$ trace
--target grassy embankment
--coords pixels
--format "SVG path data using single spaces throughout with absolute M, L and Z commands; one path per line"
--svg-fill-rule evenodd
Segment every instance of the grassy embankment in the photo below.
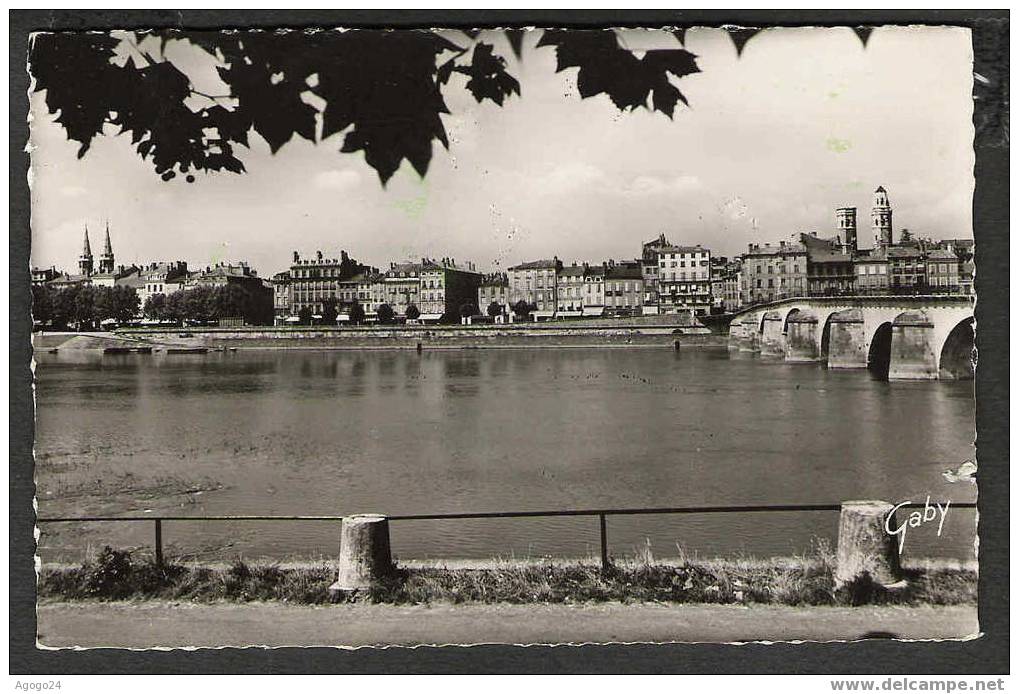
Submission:
M 596 563 L 552 561 L 538 562 L 492 561 L 479 568 L 449 568 L 441 566 L 400 566 L 395 576 L 369 591 L 342 598 L 348 601 L 398 604 L 457 603 L 547 603 L 636 602 L 802 605 L 816 606 L 873 604 L 938 605 L 977 604 L 977 571 L 930 564 L 906 569 L 908 586 L 888 591 L 865 580 L 835 592 L 833 579 L 834 559 L 829 548 L 822 545 L 808 556 L 769 560 L 747 559 L 690 559 L 657 561 L 648 553 L 603 572 Z M 38 597 L 45 600 L 168 600 L 200 603 L 270 601 L 300 604 L 322 604 L 334 600 L 328 589 L 337 574 L 332 565 L 285 567 L 273 564 L 249 564 L 239 560 L 225 569 L 169 563 L 160 568 L 149 560 L 136 560 L 127 553 L 105 548 L 99 555 L 74 568 L 44 568 L 39 576 Z

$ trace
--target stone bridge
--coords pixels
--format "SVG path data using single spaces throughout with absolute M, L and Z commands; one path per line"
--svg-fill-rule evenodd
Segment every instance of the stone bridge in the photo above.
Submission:
M 729 349 L 759 352 L 762 358 L 781 359 L 791 362 L 825 362 L 828 368 L 869 368 L 892 380 L 920 380 L 973 378 L 974 326 L 973 297 L 956 295 L 904 296 L 880 296 L 792 298 L 748 308 L 737 314 L 730 325 Z

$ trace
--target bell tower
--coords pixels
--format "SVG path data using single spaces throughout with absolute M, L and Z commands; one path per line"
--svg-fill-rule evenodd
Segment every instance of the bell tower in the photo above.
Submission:
M 838 232 L 843 241 L 844 245 L 848 252 L 852 253 L 858 250 L 857 235 L 857 209 L 854 207 L 844 207 L 836 209 L 836 215 Z
M 93 258 L 91 250 L 87 227 L 86 224 L 84 238 L 83 249 L 78 261 L 79 274 L 89 278 L 93 273 L 94 269 Z
M 115 265 L 114 255 L 112 249 L 108 223 L 106 225 L 104 244 L 101 255 L 99 257 L 99 273 L 113 273 Z
M 874 248 L 880 248 L 892 246 L 892 214 L 887 191 L 880 185 L 874 192 L 874 204 L 872 210 L 872 223 L 874 238 Z

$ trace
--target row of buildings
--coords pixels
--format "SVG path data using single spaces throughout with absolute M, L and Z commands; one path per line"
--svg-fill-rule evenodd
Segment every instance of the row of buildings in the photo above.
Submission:
M 873 248 L 865 249 L 858 248 L 857 209 L 850 207 L 836 209 L 836 234 L 823 238 L 815 232 L 799 234 L 797 238 L 772 244 L 750 244 L 746 253 L 741 256 L 738 270 L 739 284 L 739 306 L 764 303 L 792 296 L 828 296 L 882 294 L 953 293 L 972 294 L 975 270 L 972 239 L 936 240 L 916 237 L 904 228 L 897 242 L 893 239 L 892 210 L 887 192 L 882 186 L 875 190 L 872 214 Z
M 711 311 L 711 253 L 700 246 L 673 246 L 662 237 L 644 246 L 646 259 L 566 264 L 556 257 L 521 263 L 499 273 L 482 273 L 471 263 L 459 264 L 451 257 L 394 263 L 384 271 L 354 261 L 342 250 L 339 258 L 326 258 L 321 251 L 307 260 L 294 251 L 290 269 L 272 276 L 276 323 L 298 322 L 303 311 L 319 317 L 329 302 L 335 302 L 341 317 L 357 303 L 370 321 L 384 303 L 398 316 L 415 315 L 421 323 L 459 319 L 465 310 L 512 320 L 515 307 L 524 307 L 531 320 L 569 317 L 639 315 L 651 312 L 692 312 L 700 315 Z
M 33 282 L 58 288 L 79 283 L 135 286 L 143 305 L 148 297 L 202 284 L 241 283 L 272 304 L 273 323 L 286 324 L 323 316 L 331 306 L 344 321 L 357 304 L 369 322 L 377 318 L 379 308 L 387 304 L 395 315 L 424 322 L 455 321 L 468 312 L 512 320 L 518 308 L 531 319 L 688 313 L 694 315 L 734 312 L 742 307 L 791 297 L 903 293 L 972 293 L 974 269 L 971 240 L 939 241 L 917 238 L 904 229 L 897 243 L 893 239 L 892 210 L 886 189 L 877 187 L 871 212 L 873 248 L 858 248 L 857 208 L 845 207 L 835 210 L 835 234 L 801 233 L 773 244 L 749 244 L 747 252 L 736 258 L 714 256 L 708 247 L 674 244 L 663 234 L 642 244 L 639 258 L 591 263 L 565 263 L 556 257 L 525 262 L 496 273 L 482 273 L 471 262 L 461 263 L 450 257 L 394 262 L 385 270 L 360 263 L 341 250 L 338 258 L 326 258 L 321 251 L 306 259 L 294 250 L 289 269 L 265 280 L 246 264 L 222 264 L 191 272 L 183 261 L 151 263 L 145 266 L 116 266 L 107 227 L 103 249 L 96 268 L 86 232 L 77 276 L 50 270 L 33 270 Z
M 971 240 L 937 241 L 916 238 L 904 228 L 897 243 L 893 240 L 892 210 L 886 189 L 876 188 L 872 213 L 873 249 L 859 249 L 856 208 L 846 207 L 835 210 L 836 232 L 826 237 L 815 232 L 801 233 L 775 244 L 749 244 L 747 252 L 736 258 L 714 256 L 708 247 L 674 244 L 663 234 L 642 244 L 640 258 L 597 263 L 565 263 L 556 257 L 525 262 L 498 273 L 482 274 L 470 263 L 460 265 L 450 258 L 394 263 L 384 272 L 352 262 L 344 252 L 339 260 L 324 260 L 320 251 L 314 259 L 302 260 L 296 252 L 290 270 L 273 277 L 277 322 L 295 321 L 302 308 L 320 314 L 326 297 L 338 301 L 340 312 L 358 302 L 370 320 L 380 305 L 387 304 L 401 317 L 414 306 L 424 322 L 459 316 L 465 305 L 479 313 L 511 317 L 522 301 L 531 319 L 688 313 L 695 315 L 732 312 L 747 306 L 794 296 L 826 296 L 903 293 L 972 293 L 974 269 Z
M 102 250 L 97 263 L 92 251 L 87 226 L 84 233 L 83 247 L 78 259 L 78 273 L 68 273 L 54 268 L 31 268 L 32 285 L 58 290 L 81 286 L 132 287 L 138 295 L 142 309 L 149 298 L 158 294 L 167 296 L 177 291 L 199 286 L 214 287 L 237 285 L 245 289 L 256 303 L 265 303 L 265 315 L 271 315 L 272 287 L 246 263 L 219 263 L 199 269 L 189 269 L 185 261 L 161 261 L 144 264 L 117 265 L 107 224 Z

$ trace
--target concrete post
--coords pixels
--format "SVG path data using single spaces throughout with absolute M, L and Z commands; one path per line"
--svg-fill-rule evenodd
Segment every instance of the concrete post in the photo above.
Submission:
M 354 591 L 368 588 L 382 579 L 391 575 L 395 569 L 391 557 L 388 521 L 385 516 L 374 514 L 363 514 L 344 517 L 341 528 L 339 567 L 337 581 L 328 588 L 333 593 Z
M 785 359 L 789 362 L 812 362 L 818 360 L 817 343 L 818 345 L 817 334 L 818 321 L 817 317 L 811 314 L 800 313 L 789 318 L 787 325 Z
M 888 376 L 889 380 L 934 380 L 938 378 L 937 356 L 934 352 L 933 345 L 934 324 L 921 312 L 910 311 L 899 316 L 892 325 L 891 351 Z
M 875 583 L 888 587 L 903 580 L 896 537 L 886 531 L 886 519 L 894 508 L 891 503 L 875 500 L 858 500 L 842 502 L 839 524 L 835 576 L 836 589 L 867 573 Z M 897 527 L 894 516 L 887 522 L 891 528 Z
M 833 369 L 860 368 L 866 368 L 868 359 L 864 323 L 860 309 L 852 309 L 831 315 L 829 330 L 828 351 L 828 368 Z

